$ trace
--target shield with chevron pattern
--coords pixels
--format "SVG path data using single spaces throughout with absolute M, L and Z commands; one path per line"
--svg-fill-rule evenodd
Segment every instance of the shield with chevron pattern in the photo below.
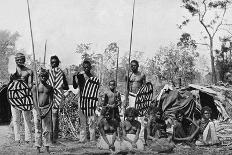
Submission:
M 62 70 L 58 67 L 54 68 L 53 68 L 49 70 L 49 77 L 48 84 L 52 86 L 54 90 L 53 101 L 53 108 L 58 109 L 59 106 L 62 101 L 64 92 L 62 87 L 63 83 L 63 74 L 64 74 Z
M 146 83 L 146 84 L 142 86 L 138 92 L 137 96 L 136 94 L 135 104 L 135 108 L 139 111 L 139 115 L 140 117 L 145 116 L 148 112 L 148 110 L 151 104 L 153 93 L 153 87 L 151 83 L 149 82 Z

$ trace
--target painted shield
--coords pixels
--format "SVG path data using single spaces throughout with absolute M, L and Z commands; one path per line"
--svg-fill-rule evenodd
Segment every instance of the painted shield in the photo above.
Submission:
M 149 82 L 146 83 L 146 84 L 142 86 L 138 92 L 137 96 L 136 94 L 135 104 L 135 108 L 139 111 L 139 115 L 140 117 L 145 116 L 148 112 L 148 110 L 151 104 L 153 93 L 153 85 Z
M 95 77 L 90 77 L 86 82 L 82 93 L 80 99 L 80 107 L 84 115 L 89 116 L 93 116 L 95 112 L 98 101 L 98 92 L 100 84 L 99 79 Z
M 60 68 L 56 67 L 58 68 L 54 68 L 50 70 L 49 71 L 49 77 L 48 84 L 52 86 L 54 90 L 53 99 L 53 107 L 57 110 L 63 98 L 63 94 L 64 94 L 62 87 L 63 81 L 63 72 Z
M 31 91 L 26 83 L 22 81 L 14 81 L 10 83 L 7 90 L 7 95 L 9 103 L 15 108 L 21 110 L 28 111 L 32 110 L 33 106 L 33 102 L 32 95 Z
M 9 102 L 8 103 L 7 94 L 7 85 L 5 85 L 1 87 L 0 85 L 0 123 L 6 122 L 10 122 L 11 118 L 11 106 Z

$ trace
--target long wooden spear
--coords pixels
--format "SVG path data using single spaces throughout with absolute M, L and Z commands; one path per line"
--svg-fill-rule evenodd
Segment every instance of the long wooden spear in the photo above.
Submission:
M 117 55 L 116 68 L 116 80 L 115 78 L 116 83 L 116 87 L 117 89 L 118 76 L 118 66 L 119 52 L 119 46 L 118 48 L 116 44 Z
M 126 90 L 126 95 L 125 97 L 126 101 L 125 99 L 126 103 L 126 106 L 129 105 L 129 80 L 130 66 L 131 53 L 132 49 L 133 34 L 134 17 L 135 4 L 135 0 L 133 2 L 133 11 L 131 25 L 131 29 L 130 44 L 130 48 L 129 52 L 128 65 L 127 75 Z
M 35 89 L 36 93 L 36 100 L 35 98 L 36 103 L 34 104 L 38 104 L 38 82 L 37 69 L 35 55 L 34 45 L 33 34 L 31 21 L 30 8 L 29 4 L 29 0 L 27 0 L 28 14 L 28 16 L 30 27 L 31 40 L 32 46 L 33 55 L 34 67 L 35 81 L 35 85 L 36 85 Z M 42 120 L 40 125 L 41 125 L 42 128 Z M 39 135 L 42 136 L 42 135 L 43 134 Z
M 45 68 L 46 57 L 47 45 L 47 41 L 46 39 L 45 46 L 44 57 L 43 64 Z
M 36 98 L 37 96 L 36 100 L 37 102 L 38 96 L 38 88 L 37 90 L 38 86 L 38 82 L 37 69 L 35 56 L 34 45 L 33 34 L 31 21 L 30 8 L 29 4 L 29 0 L 27 0 L 28 13 L 28 17 L 30 26 L 30 32 L 31 36 L 32 50 L 33 54 L 34 68 L 35 79 L 36 89 L 35 87 L 36 93 Z

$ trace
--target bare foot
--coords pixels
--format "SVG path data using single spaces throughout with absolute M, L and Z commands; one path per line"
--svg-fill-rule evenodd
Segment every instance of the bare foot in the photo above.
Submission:
M 40 154 L 40 147 L 37 147 L 37 154 Z
M 46 146 L 46 151 L 45 149 L 46 154 L 50 154 L 49 147 L 50 146 Z

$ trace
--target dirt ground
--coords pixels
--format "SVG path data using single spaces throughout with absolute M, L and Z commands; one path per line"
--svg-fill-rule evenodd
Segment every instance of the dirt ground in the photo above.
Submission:
M 52 145 L 50 149 L 51 153 L 51 154 L 66 155 L 100 155 L 121 154 L 125 154 L 144 155 L 148 155 L 159 154 L 156 152 L 147 151 L 139 152 L 138 151 L 124 152 L 116 153 L 110 152 L 106 150 L 101 150 L 96 147 L 96 143 L 94 142 L 88 142 L 84 144 L 77 141 L 73 141 L 66 139 L 59 139 L 59 143 L 55 145 Z M 0 128 L 0 155 L 27 155 L 36 154 L 36 150 L 32 142 L 28 144 L 23 141 L 19 144 L 14 142 L 13 135 L 13 134 L 11 130 L 8 125 L 1 125 Z M 185 155 L 183 154 L 193 155 L 197 154 L 198 155 L 209 155 L 211 154 L 216 155 L 227 155 L 232 154 L 232 146 L 208 147 L 192 147 L 192 148 L 184 146 L 176 146 L 174 150 L 168 154 L 173 155 Z M 44 148 L 42 148 L 42 152 L 41 155 L 45 154 L 44 152 Z M 159 153 L 162 154 L 166 154 L 168 153 Z

